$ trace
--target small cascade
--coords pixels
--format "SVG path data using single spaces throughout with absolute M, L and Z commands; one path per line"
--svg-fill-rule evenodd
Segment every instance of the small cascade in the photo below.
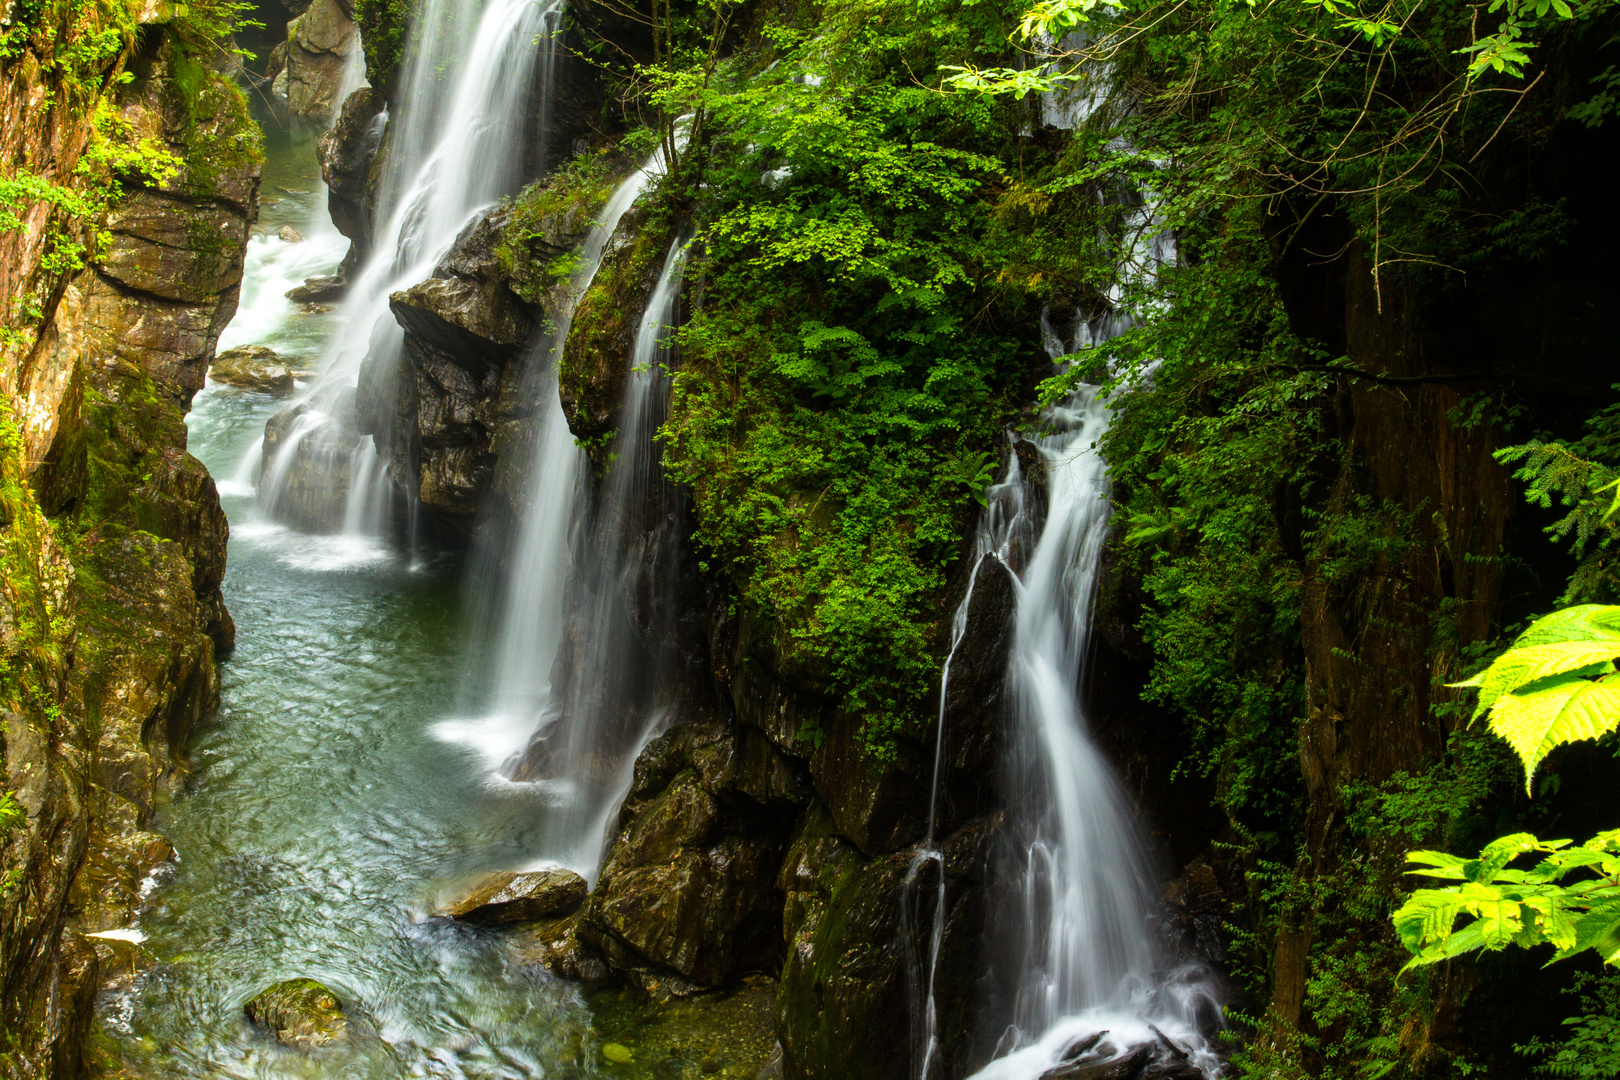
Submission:
M 543 403 L 524 477 L 524 510 L 509 536 L 491 540 L 478 559 L 490 566 L 506 555 L 505 573 L 487 571 L 481 614 L 494 628 L 483 689 L 484 718 L 473 721 L 448 721 L 434 728 L 438 737 L 471 745 L 504 778 L 539 783 L 555 796 L 545 825 L 544 856 L 591 876 L 595 871 L 604 828 L 638 750 L 657 722 L 627 707 L 609 721 L 603 717 L 605 697 L 587 705 L 585 682 L 607 683 L 606 667 L 591 667 L 592 675 L 554 686 L 554 675 L 566 670 L 565 643 L 583 666 L 616 664 L 626 627 L 611 594 L 632 592 L 636 583 L 624 579 L 637 571 L 625 550 L 630 536 L 623 524 L 658 477 L 652 437 L 662 419 L 661 345 L 674 312 L 685 248 L 674 246 L 637 334 L 612 467 L 590 525 L 575 531 L 589 480 L 589 461 L 573 440 L 558 394 L 555 369 L 578 302 L 590 287 L 621 219 L 664 166 L 659 152 L 617 188 L 578 250 L 579 261 L 566 296 L 525 365 L 524 399 Z M 579 621 L 565 618 L 571 588 L 587 598 Z M 581 641 L 565 640 L 565 625 L 580 626 Z
M 909 952 L 912 1060 L 917 1080 L 934 1080 L 945 1071 L 934 987 L 947 908 L 944 862 L 935 833 L 945 769 L 946 700 L 956 653 L 985 560 L 998 559 L 1021 579 L 1008 679 L 1011 704 L 1002 776 L 1009 816 L 992 858 L 988 951 L 996 960 L 987 1025 L 991 1060 L 973 1080 L 1033 1080 L 1134 1058 L 1124 1076 L 1218 1077 L 1222 1064 L 1209 1039 L 1223 1021 L 1210 973 L 1195 964 L 1165 971 L 1151 932 L 1160 871 L 1129 797 L 1091 737 L 1082 697 L 1091 630 L 1091 611 L 1109 523 L 1109 480 L 1097 448 L 1111 414 L 1100 386 L 1084 385 L 1042 418 L 1047 432 L 1030 443 L 1046 473 L 1045 521 L 1037 523 L 1016 446 L 1009 455 L 1006 478 L 991 488 L 978 531 L 968 589 L 953 618 L 951 647 L 943 668 L 928 829 L 909 866 L 901 916 L 902 942 Z M 1132 293 L 1175 257 L 1174 240 L 1164 232 L 1151 200 L 1125 192 L 1105 201 L 1127 208 L 1117 233 L 1102 237 L 1116 252 L 1117 274 L 1100 313 L 1062 333 L 1043 312 L 1042 339 L 1055 364 L 1132 327 Z
M 952 618 L 950 646 L 943 665 L 926 833 L 909 863 L 902 896 L 901 941 L 907 950 L 908 996 L 911 1025 L 911 1046 L 916 1080 L 934 1080 L 943 1065 L 936 999 L 936 980 L 946 919 L 947 899 L 944 858 L 936 832 L 946 768 L 945 739 L 952 666 L 967 630 L 968 618 L 980 574 L 987 558 L 1015 568 L 1034 543 L 1032 523 L 1025 511 L 1024 487 L 1018 456 L 1011 452 L 1008 459 L 1008 476 L 987 491 L 986 508 L 977 529 L 968 586 Z M 927 956 L 915 955 L 915 941 L 926 936 Z M 931 882 L 925 894 L 925 877 Z
M 558 664 L 565 673 L 512 776 L 517 779 L 567 778 L 573 789 L 568 804 L 547 815 L 543 844 L 558 860 L 592 868 L 604 843 L 607 822 L 628 789 L 635 759 L 667 718 L 657 696 L 669 659 L 657 641 L 676 558 L 685 506 L 678 492 L 664 482 L 655 435 L 664 418 L 668 384 L 663 368 L 669 357 L 668 335 L 675 322 L 687 244 L 679 238 L 671 246 L 637 332 L 608 472 L 591 515 L 576 544 L 574 594 L 567 619 L 577 635 L 566 646 Z
M 991 870 L 1000 890 L 992 906 L 1019 914 L 1001 921 L 991 935 L 996 956 L 1015 958 L 1010 996 L 996 1022 L 1004 1024 L 992 1062 L 977 1074 L 978 1080 L 1032 1080 L 1059 1066 L 1140 1055 L 1150 1063 L 1148 1075 L 1217 1076 L 1222 1065 L 1208 1038 L 1220 1021 L 1220 1007 L 1206 971 L 1190 966 L 1165 973 L 1150 930 L 1160 873 L 1129 797 L 1091 737 L 1082 697 L 1091 628 L 1091 611 L 1109 520 L 1109 477 L 1096 448 L 1111 414 L 1097 386 L 1084 385 L 1045 417 L 1050 432 L 1034 441 L 1047 473 L 1047 517 L 1022 578 L 1011 672 L 1013 708 L 1003 774 L 1010 819 Z M 1078 343 L 1106 340 L 1125 320 L 1108 316 L 1077 328 Z M 1075 349 L 1046 324 L 1045 331 L 1054 359 Z
M 401 530 L 397 494 L 409 495 L 403 474 L 388 457 L 394 444 L 392 392 L 401 359 L 403 335 L 389 308 L 389 294 L 428 278 L 461 231 L 497 199 L 516 190 L 533 161 L 559 50 L 556 33 L 563 0 L 489 0 L 481 9 L 452 0 L 426 0 L 416 15 L 400 82 L 398 114 L 390 119 L 376 217 L 379 226 L 370 258 L 358 272 L 336 317 L 341 328 L 328 348 L 318 376 L 283 415 L 310 417 L 298 434 L 248 453 L 262 458 L 259 499 L 273 515 L 312 531 L 363 530 L 370 537 Z

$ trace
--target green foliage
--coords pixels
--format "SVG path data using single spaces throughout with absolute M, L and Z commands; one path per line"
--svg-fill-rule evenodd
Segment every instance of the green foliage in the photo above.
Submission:
M 8 841 L 13 830 L 24 822 L 25 818 L 24 812 L 13 794 L 8 791 L 0 791 L 0 846 Z
M 14 831 L 25 823 L 27 815 L 11 791 L 0 790 L 0 853 L 7 846 Z M 23 871 L 19 865 L 0 872 L 0 900 L 4 900 L 16 886 L 21 879 Z
M 1620 600 L 1620 580 L 1615 563 L 1620 524 L 1615 512 L 1620 505 L 1620 473 L 1612 466 L 1620 452 L 1620 406 L 1610 405 L 1587 421 L 1587 433 L 1575 442 L 1536 439 L 1502 449 L 1495 456 L 1505 464 L 1518 464 L 1514 477 L 1526 483 L 1526 500 L 1545 509 L 1559 506 L 1566 512 L 1544 530 L 1554 541 L 1571 541 L 1570 551 L 1579 561 L 1561 602 L 1591 601 L 1606 603 Z
M 1162 282 L 1179 300 L 1155 320 L 1099 348 L 1124 373 L 1163 357 L 1150 380 L 1121 381 L 1115 393 L 1119 411 L 1101 447 L 1116 485 L 1117 521 L 1131 565 L 1142 575 L 1146 600 L 1140 626 L 1156 657 L 1145 695 L 1187 718 L 1194 731 L 1194 752 L 1187 766 L 1214 778 L 1219 804 L 1258 831 L 1271 832 L 1288 820 L 1299 794 L 1293 737 L 1303 710 L 1304 670 L 1297 652 L 1307 508 L 1316 489 L 1330 379 L 1298 368 L 1311 352 L 1290 330 L 1259 250 L 1234 228 L 1196 264 L 1169 270 Z
M 1407 857 L 1421 867 L 1408 873 L 1464 883 L 1446 888 L 1415 890 L 1393 918 L 1403 944 L 1414 954 L 1407 967 L 1429 965 L 1475 950 L 1499 951 L 1510 944 L 1527 949 L 1549 942 L 1556 950 L 1553 960 L 1562 960 L 1591 949 L 1609 963 L 1620 962 L 1620 830 L 1610 830 L 1575 848 L 1568 840 L 1542 841 L 1527 832 L 1503 837 L 1486 846 L 1477 859 L 1466 859 L 1435 851 L 1415 851 Z M 1545 856 L 1530 869 L 1514 869 L 1508 864 L 1532 852 Z M 1457 929 L 1458 918 L 1470 919 Z
M 372 85 L 380 89 L 391 84 L 403 57 L 407 16 L 411 13 L 408 0 L 356 0 L 354 7 L 356 24 L 360 27 L 363 47 L 365 52 L 367 76 Z
M 588 150 L 528 187 L 510 203 L 510 217 L 495 252 L 515 292 L 532 303 L 539 303 L 551 288 L 570 279 L 579 263 L 579 256 L 564 245 L 567 240 L 584 229 L 609 198 L 618 182 L 612 161 L 607 153 Z
M 911 77 L 996 38 L 988 30 L 1012 12 L 952 3 L 923 11 L 845 3 L 826 7 L 817 36 L 767 31 L 772 46 L 746 74 L 738 62 L 713 77 L 704 99 L 712 135 L 670 198 L 695 198 L 697 215 L 708 222 L 690 275 L 704 282 L 703 302 L 684 329 L 665 437 L 667 469 L 693 490 L 697 537 L 709 568 L 732 579 L 747 616 L 765 629 L 784 674 L 826 689 L 864 720 L 868 750 L 886 757 L 896 733 L 927 716 L 926 698 L 937 673 L 939 597 L 1018 393 L 1046 363 L 1035 339 L 1040 300 L 1075 269 L 1085 243 L 1046 263 L 1043 240 L 1090 213 L 1081 193 L 1010 204 L 1016 175 L 1055 167 L 1052 157 L 1015 157 L 1020 113 L 1011 107 L 930 93 Z
M 1579 1012 L 1563 1021 L 1568 1031 L 1564 1038 L 1549 1040 L 1534 1038 L 1515 1049 L 1521 1054 L 1543 1058 L 1534 1068 L 1538 1075 L 1585 1080 L 1607 1080 L 1620 1075 L 1620 976 L 1609 972 L 1598 975 L 1579 971 L 1564 992 L 1581 996 Z
M 1413 851 L 1407 858 L 1423 868 L 1408 873 L 1464 883 L 1454 887 L 1416 890 L 1393 918 L 1403 943 L 1414 955 L 1408 967 L 1432 964 L 1467 952 L 1553 944 L 1557 961 L 1593 949 L 1608 963 L 1620 962 L 1620 830 L 1610 830 L 1575 848 L 1569 840 L 1543 841 L 1526 832 L 1492 841 L 1475 860 L 1433 851 Z M 1620 608 L 1583 604 L 1539 619 L 1481 673 L 1459 685 L 1479 688 L 1474 718 L 1488 714 L 1491 730 L 1503 738 L 1524 764 L 1527 789 L 1537 766 L 1552 749 L 1570 742 L 1598 737 L 1620 725 L 1620 697 L 1606 681 L 1620 652 Z M 1532 852 L 1546 856 L 1530 869 L 1514 869 L 1509 864 Z M 1458 930 L 1458 918 L 1470 917 Z
M 1620 689 L 1607 678 L 1615 673 L 1614 657 L 1620 656 L 1620 607 L 1584 605 L 1553 613 L 1537 621 L 1481 673 L 1453 686 L 1479 689 L 1474 719 L 1488 714 L 1490 729 L 1507 741 L 1524 765 L 1527 790 L 1539 763 L 1554 748 L 1573 741 L 1598 738 L 1620 725 Z

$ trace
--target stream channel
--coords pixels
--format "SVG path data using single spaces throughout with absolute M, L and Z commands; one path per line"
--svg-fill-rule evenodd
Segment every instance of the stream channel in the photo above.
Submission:
M 98 1019 L 105 1074 L 139 1077 L 657 1077 L 754 1077 L 770 1052 L 773 987 L 757 983 L 724 997 L 660 1004 L 619 991 L 584 992 L 525 963 L 508 938 L 432 916 L 446 897 L 488 871 L 522 868 L 545 805 L 530 785 L 494 783 L 484 762 L 431 736 L 430 728 L 451 716 L 464 663 L 460 559 L 450 556 L 409 558 L 354 538 L 309 536 L 269 522 L 259 510 L 244 461 L 283 399 L 212 382 L 194 399 L 189 448 L 216 476 L 232 530 L 224 595 L 238 627 L 237 648 L 222 665 L 222 705 L 189 742 L 190 773 L 158 814 L 157 828 L 172 840 L 179 858 L 156 874 L 137 928 L 148 967 L 115 981 L 101 995 Z M 333 272 L 347 244 L 328 224 L 312 129 L 286 128 L 265 112 L 264 208 L 248 253 L 241 308 L 219 347 L 266 344 L 287 359 L 318 356 L 337 316 L 291 303 L 283 293 L 309 276 Z M 359 1035 L 310 1055 L 283 1047 L 247 1020 L 242 1005 L 265 987 L 296 976 L 320 979 L 340 995 Z M 288 244 L 277 232 L 289 223 L 308 239 Z

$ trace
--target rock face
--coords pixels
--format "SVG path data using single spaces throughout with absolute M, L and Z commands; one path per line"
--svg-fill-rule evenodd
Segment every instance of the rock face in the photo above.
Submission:
M 445 534 L 467 536 L 492 482 L 501 429 L 528 417 L 531 404 L 522 392 L 526 353 L 543 311 L 509 289 L 496 252 L 511 218 L 507 212 L 495 212 L 475 224 L 459 240 L 431 279 L 392 296 L 389 303 L 404 333 L 404 362 L 395 392 L 376 396 L 397 411 L 389 416 L 377 405 L 361 418 L 368 431 L 381 436 L 393 431 L 393 440 L 385 455 L 399 475 L 413 477 L 423 510 L 436 518 Z
M 661 995 L 732 985 L 753 971 L 780 975 L 776 1025 L 785 1077 L 887 1078 L 912 1072 L 910 1026 L 917 987 L 909 983 L 932 935 L 932 892 L 942 872 L 948 895 L 934 989 L 949 1075 L 964 1073 L 976 1048 L 968 1044 L 982 963 L 985 869 L 999 819 L 994 760 L 1014 601 L 1011 571 L 992 559 L 980 568 L 963 642 L 975 655 L 954 668 L 945 712 L 948 779 L 934 844 L 925 841 L 929 779 L 919 746 L 903 747 L 899 759 L 877 766 L 858 751 L 859 730 L 831 702 L 780 677 L 765 628 L 733 622 L 717 610 L 710 614 L 708 666 L 721 692 L 718 714 L 683 722 L 652 742 L 640 756 L 601 875 L 577 919 L 551 924 L 525 944 L 522 955 L 569 977 L 598 982 L 606 972 Z M 851 1038 L 851 1032 L 891 1032 L 883 1038 Z
M 337 0 L 315 0 L 287 26 L 288 38 L 272 55 L 273 90 L 285 96 L 292 113 L 320 123 L 329 123 L 342 104 L 341 95 L 346 69 L 351 62 L 360 63 L 360 40 L 353 18 L 352 6 L 346 7 Z
M 217 355 L 209 370 L 209 375 L 213 380 L 242 388 L 280 395 L 291 393 L 295 383 L 294 373 L 271 348 L 256 345 L 236 348 Z
M 308 1051 L 329 1045 L 346 1037 L 349 1027 L 337 994 L 315 980 L 302 978 L 282 982 L 262 992 L 246 1003 L 244 1010 L 249 1019 L 270 1031 L 277 1040 L 293 1048 Z
M 499 873 L 491 875 L 449 906 L 444 913 L 455 919 L 487 925 L 537 921 L 572 914 L 584 902 L 588 885 L 580 875 L 561 867 L 528 873 Z
M 775 970 L 780 958 L 780 900 L 774 873 L 786 840 L 780 823 L 810 796 L 804 772 L 756 736 L 720 722 L 682 726 L 654 741 L 637 762 L 634 786 L 621 811 L 620 830 L 584 914 L 579 935 L 601 952 L 611 967 L 645 981 L 664 973 L 676 975 L 694 988 L 720 985 L 748 971 Z
M 217 701 L 216 655 L 231 646 L 235 632 L 219 591 L 228 529 L 211 478 L 186 451 L 185 409 L 204 382 L 219 333 L 235 311 L 248 228 L 258 212 L 258 136 L 238 90 L 208 70 L 183 93 L 169 77 L 170 51 L 162 24 L 139 34 L 140 52 L 109 57 L 104 75 L 69 93 L 29 50 L 0 62 L 6 105 L 0 112 L 0 153 L 57 184 L 70 185 L 90 131 L 83 86 L 103 86 L 106 104 L 137 138 L 155 140 L 184 164 L 160 185 L 129 184 L 106 213 L 107 244 L 82 271 L 42 262 L 48 205 L 33 208 L 29 229 L 0 237 L 0 302 L 12 313 L 26 296 L 41 315 L 7 321 L 15 337 L 0 349 L 0 384 L 16 434 L 0 445 L 0 483 L 8 519 L 0 541 L 0 648 L 5 655 L 3 785 L 25 811 L 25 823 L 0 838 L 0 876 L 16 873 L 15 885 L 0 892 L 0 1028 L 8 1032 L 7 1052 L 47 1076 L 80 1076 L 91 1003 L 113 948 L 86 935 L 126 927 L 139 903 L 139 881 L 173 851 L 145 826 L 159 795 L 180 767 L 179 746 Z
M 351 241 L 351 249 L 343 264 L 343 274 L 351 273 L 369 254 L 373 223 L 372 177 L 377 173 L 374 167 L 383 136 L 383 115 L 386 103 L 382 95 L 369 88 L 360 88 L 346 99 L 334 124 L 319 140 L 318 152 L 323 178 L 328 187 L 328 204 L 331 217 L 338 230 Z
M 306 404 L 287 408 L 266 422 L 263 449 L 264 477 L 280 477 L 275 502 L 269 509 L 277 518 L 305 531 L 323 533 L 340 531 L 345 521 L 354 452 L 362 436 L 354 427 L 353 395 L 347 395 L 338 401 L 332 413 L 319 413 Z

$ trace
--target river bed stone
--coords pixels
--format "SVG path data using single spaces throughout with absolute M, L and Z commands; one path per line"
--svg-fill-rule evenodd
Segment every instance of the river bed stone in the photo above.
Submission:
M 448 907 L 445 913 L 456 919 L 486 925 L 496 925 L 539 920 L 572 914 L 583 902 L 589 889 L 585 881 L 579 874 L 562 868 L 523 873 L 503 872 L 489 875 Z
M 349 1026 L 341 1002 L 336 993 L 313 979 L 299 978 L 282 982 L 260 993 L 246 1003 L 244 1010 L 249 1019 L 268 1030 L 283 1044 L 306 1051 L 328 1045 L 346 1037 Z

